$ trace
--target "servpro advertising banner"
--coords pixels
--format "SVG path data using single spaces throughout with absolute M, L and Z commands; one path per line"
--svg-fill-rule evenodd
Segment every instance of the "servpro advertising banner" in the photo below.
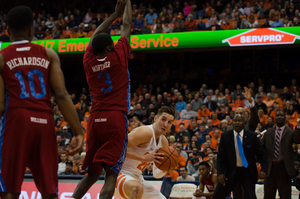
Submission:
M 286 27 L 284 28 L 275 28 L 251 29 L 231 30 L 209 31 L 201 31 L 177 33 L 154 34 L 138 35 L 132 35 L 130 43 L 132 51 L 153 50 L 184 49 L 191 48 L 218 47 L 229 47 L 227 46 L 235 47 L 248 46 L 271 45 L 289 45 L 297 43 L 300 43 L 300 27 Z M 69 39 L 47 40 L 32 41 L 32 42 L 54 50 L 59 54 L 65 54 L 84 53 L 90 38 L 81 38 L 77 39 Z M 6 47 L 11 43 L 0 43 L 0 50 Z M 120 36 L 111 36 L 115 44 L 116 44 Z
M 19 199 L 42 199 L 41 194 L 38 192 L 34 182 L 23 182 Z M 58 187 L 58 192 L 59 190 L 58 197 L 60 199 L 70 199 L 77 185 L 77 183 L 69 183 L 59 182 Z M 82 199 L 99 199 L 100 191 L 102 188 L 104 184 L 100 183 L 95 183 L 84 196 Z M 160 191 L 160 189 L 161 185 L 151 185 L 153 186 Z M 113 197 L 113 199 L 118 199 L 120 198 Z

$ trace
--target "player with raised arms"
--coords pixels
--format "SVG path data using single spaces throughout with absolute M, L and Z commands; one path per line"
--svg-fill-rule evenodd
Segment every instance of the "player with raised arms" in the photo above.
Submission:
M 106 170 L 104 185 L 100 193 L 100 199 L 111 199 L 114 194 L 117 177 L 125 160 L 128 138 L 128 130 L 127 113 L 131 105 L 130 96 L 130 79 L 128 69 L 128 63 L 130 56 L 130 38 L 132 23 L 131 1 L 118 0 L 116 5 L 115 12 L 97 28 L 90 39 L 83 59 L 83 63 L 87 81 L 92 97 L 92 105 L 91 114 L 88 122 L 87 137 L 87 154 L 81 169 L 88 167 L 88 174 L 79 182 L 72 197 L 77 199 L 81 199 L 89 189 L 99 178 L 103 168 Z M 121 37 L 115 46 L 110 34 L 105 33 L 113 22 L 123 15 L 123 27 L 121 31 Z
M 83 132 L 76 112 L 73 104 L 65 87 L 63 74 L 60 67 L 60 61 L 57 55 L 53 50 L 34 44 L 30 43 L 34 35 L 33 18 L 33 14 L 30 8 L 25 6 L 19 6 L 10 10 L 7 16 L 8 32 L 10 36 L 11 45 L 0 51 L 0 115 L 1 119 L 0 124 L 0 155 L 1 159 L 0 174 L 0 190 L 2 199 L 18 199 L 20 193 L 26 167 L 30 168 L 35 183 L 38 190 L 44 199 L 53 198 L 57 198 L 58 176 L 57 178 L 58 160 L 58 151 L 54 125 L 53 112 L 51 108 L 51 87 L 56 99 L 60 110 L 71 127 L 76 136 L 72 143 L 73 149 L 68 152 L 71 154 L 79 153 L 83 142 Z
M 164 153 L 157 153 L 158 149 L 165 146 L 168 146 L 168 141 L 164 135 L 165 133 L 169 131 L 172 126 L 174 119 L 175 113 L 173 109 L 164 105 L 158 112 L 154 119 L 154 123 L 151 125 L 139 127 L 133 130 L 128 136 L 128 147 L 126 159 L 121 171 L 118 177 L 116 188 L 115 196 L 118 198 L 128 198 L 133 197 L 139 199 L 143 198 L 152 199 L 166 199 L 163 195 L 149 183 L 145 181 L 142 175 L 142 171 L 144 170 L 153 162 L 160 164 L 163 157 Z M 161 178 L 165 175 L 167 171 L 162 171 L 153 164 L 153 176 L 156 178 Z M 131 192 L 132 190 L 136 190 L 135 192 Z

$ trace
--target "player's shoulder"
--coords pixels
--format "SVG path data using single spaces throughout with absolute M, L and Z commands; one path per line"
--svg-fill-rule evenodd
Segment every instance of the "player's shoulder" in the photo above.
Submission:
M 162 138 L 161 143 L 162 141 L 162 146 L 169 146 L 169 143 L 167 139 L 164 135 L 161 135 Z

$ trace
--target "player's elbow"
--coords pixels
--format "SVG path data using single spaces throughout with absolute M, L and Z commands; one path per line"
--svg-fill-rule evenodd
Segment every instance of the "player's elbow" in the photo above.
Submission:
M 62 90 L 58 91 L 55 92 L 55 97 L 57 101 L 62 101 L 68 99 L 66 98 L 70 96 L 68 94 L 67 91 L 63 90 Z

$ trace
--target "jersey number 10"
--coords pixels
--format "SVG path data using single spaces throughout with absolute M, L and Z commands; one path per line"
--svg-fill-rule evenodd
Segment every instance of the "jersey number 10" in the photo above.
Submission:
M 46 95 L 46 91 L 45 84 L 43 76 L 43 72 L 37 69 L 33 70 L 30 70 L 27 75 L 28 77 L 29 84 L 30 90 L 32 96 L 37 99 L 41 99 L 45 97 Z M 31 97 L 30 96 L 28 92 L 27 92 L 24 80 L 22 76 L 21 70 L 20 70 L 15 73 L 15 77 L 18 78 L 20 84 L 21 90 L 20 98 L 22 99 Z M 41 87 L 41 93 L 36 93 L 33 79 L 33 75 L 38 75 L 39 82 Z

